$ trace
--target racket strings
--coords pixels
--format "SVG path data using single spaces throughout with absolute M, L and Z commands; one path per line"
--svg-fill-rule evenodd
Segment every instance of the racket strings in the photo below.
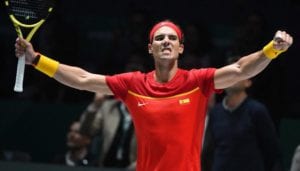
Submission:
M 30 24 L 34 23 L 47 16 L 49 12 L 48 10 L 51 6 L 51 4 L 46 0 L 10 0 L 9 3 L 10 10 L 11 12 L 19 21 L 23 23 Z

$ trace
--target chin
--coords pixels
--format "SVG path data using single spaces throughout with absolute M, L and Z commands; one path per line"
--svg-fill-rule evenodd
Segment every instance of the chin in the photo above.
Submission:
M 159 58 L 164 59 L 172 59 L 172 57 L 168 55 L 163 55 Z
M 163 56 L 162 54 L 160 58 L 163 59 L 177 59 L 177 58 L 170 54 L 163 54 Z

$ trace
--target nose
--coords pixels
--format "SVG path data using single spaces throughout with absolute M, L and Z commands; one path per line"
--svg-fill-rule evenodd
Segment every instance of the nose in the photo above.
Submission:
M 169 40 L 168 36 L 165 36 L 162 42 L 163 45 L 166 46 L 170 44 L 170 38 Z

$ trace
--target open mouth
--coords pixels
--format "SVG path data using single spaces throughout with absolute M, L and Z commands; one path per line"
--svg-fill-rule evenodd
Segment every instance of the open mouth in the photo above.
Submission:
M 171 52 L 173 50 L 170 48 L 164 48 L 163 47 L 162 52 Z

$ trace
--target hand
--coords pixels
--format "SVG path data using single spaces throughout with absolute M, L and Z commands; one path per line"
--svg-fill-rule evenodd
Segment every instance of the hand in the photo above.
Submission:
M 25 55 L 25 60 L 26 64 L 32 64 L 32 62 L 38 54 L 39 53 L 35 52 L 33 48 L 31 43 L 22 38 L 18 37 L 16 40 L 15 47 L 15 53 L 16 57 L 20 58 L 21 57 L 24 55 Z
M 279 31 L 281 30 L 277 31 L 275 35 L 273 41 L 274 39 L 274 47 L 276 50 L 285 51 L 292 45 L 293 41 L 293 37 L 292 37 L 287 33 L 284 31 Z

